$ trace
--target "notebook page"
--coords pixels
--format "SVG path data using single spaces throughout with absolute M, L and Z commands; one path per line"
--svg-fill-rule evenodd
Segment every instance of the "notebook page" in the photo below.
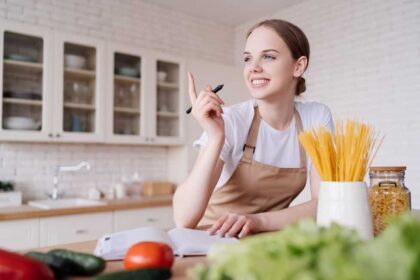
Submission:
M 209 235 L 207 231 L 200 230 L 196 230 L 184 228 L 175 228 L 167 232 L 172 240 L 174 245 L 176 249 L 175 253 L 180 256 L 187 255 L 206 255 L 211 247 L 216 244 L 227 244 L 231 243 L 238 242 L 238 239 L 234 238 L 219 237 L 215 235 Z
M 99 256 L 107 260 L 119 260 L 124 258 L 126 252 L 133 244 L 144 241 L 152 241 L 165 243 L 175 250 L 174 244 L 169 237 L 167 233 L 160 229 L 153 227 L 143 227 L 139 228 L 125 231 L 109 234 L 104 236 L 98 240 L 97 245 L 95 249 L 95 255 Z

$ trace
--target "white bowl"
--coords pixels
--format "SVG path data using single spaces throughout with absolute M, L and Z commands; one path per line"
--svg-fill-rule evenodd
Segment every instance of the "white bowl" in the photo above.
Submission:
M 76 68 L 81 69 L 79 68 L 84 68 L 86 64 L 86 58 L 82 56 L 79 55 L 67 54 L 65 56 L 65 66 L 71 68 Z
M 4 118 L 3 123 L 3 127 L 7 129 L 26 130 L 32 130 L 37 129 L 39 124 L 32 119 L 33 118 L 25 117 L 21 117 L 11 116 L 13 117 L 8 117 Z
M 163 71 L 158 71 L 157 74 L 157 78 L 159 82 L 163 82 L 166 81 L 168 73 Z

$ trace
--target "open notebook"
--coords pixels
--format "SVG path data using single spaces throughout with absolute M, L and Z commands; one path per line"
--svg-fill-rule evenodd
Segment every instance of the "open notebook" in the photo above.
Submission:
M 215 244 L 225 244 L 239 241 L 235 238 L 219 237 L 215 235 L 209 235 L 206 231 L 181 228 L 175 228 L 167 232 L 154 227 L 144 227 L 105 235 L 98 240 L 94 254 L 108 260 L 120 260 L 124 258 L 126 252 L 133 244 L 144 241 L 153 241 L 165 243 L 173 249 L 174 254 L 179 256 L 196 255 L 206 255 L 210 248 Z

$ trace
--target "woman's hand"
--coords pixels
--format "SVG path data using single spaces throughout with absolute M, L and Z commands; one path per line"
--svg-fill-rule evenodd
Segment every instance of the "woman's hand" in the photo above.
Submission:
M 209 230 L 210 234 L 214 234 L 217 233 L 222 236 L 231 237 L 236 237 L 242 238 L 252 233 L 260 232 L 259 226 L 259 222 L 257 216 L 250 214 L 240 214 L 230 213 L 224 215 L 217 220 Z
M 188 71 L 189 85 L 189 95 L 192 107 L 192 114 L 197 120 L 200 125 L 207 134 L 209 138 L 216 137 L 224 137 L 224 122 L 222 116 L 223 110 L 221 106 L 224 102 L 219 96 L 212 92 L 211 86 L 208 86 L 197 96 L 194 79 L 192 74 Z

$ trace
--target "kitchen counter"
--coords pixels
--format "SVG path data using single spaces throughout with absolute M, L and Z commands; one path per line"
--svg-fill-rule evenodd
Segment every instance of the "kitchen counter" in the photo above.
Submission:
M 107 203 L 106 205 L 83 207 L 78 207 L 55 209 L 42 209 L 24 204 L 26 205 L 15 207 L 0 208 L 0 221 L 24 219 L 55 216 L 77 214 L 85 214 L 90 213 L 112 211 L 116 210 L 133 209 L 154 207 L 167 206 L 172 205 L 172 195 L 165 195 L 161 196 L 129 198 L 110 200 L 103 200 Z
M 186 257 L 182 258 L 176 257 L 172 270 L 173 275 L 171 279 L 178 280 L 182 280 L 189 279 L 186 275 L 188 269 L 192 267 L 197 264 L 206 262 L 206 257 L 202 256 L 195 256 L 193 257 Z M 96 245 L 96 241 L 88 241 L 86 242 L 74 243 L 62 245 L 40 248 L 35 250 L 45 252 L 51 249 L 56 248 L 62 248 L 76 251 L 81 252 L 92 253 Z M 106 267 L 105 271 L 101 273 L 108 273 L 123 270 L 123 265 L 122 261 L 108 261 Z M 78 279 L 88 279 L 87 277 L 81 278 L 72 277 L 74 278 L 69 278 L 69 280 Z

